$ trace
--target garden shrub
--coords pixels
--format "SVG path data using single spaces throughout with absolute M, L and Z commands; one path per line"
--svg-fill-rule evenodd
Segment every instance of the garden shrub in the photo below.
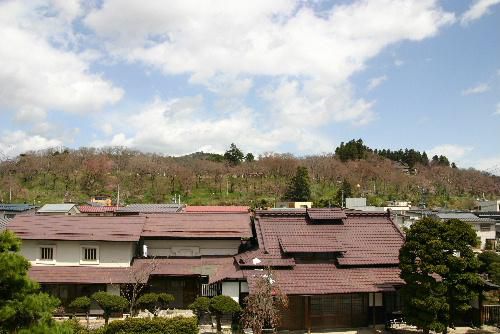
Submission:
M 165 318 L 158 317 L 154 318 L 128 318 L 124 320 L 117 320 L 110 323 L 102 328 L 97 332 L 100 334 L 198 334 L 199 331 L 197 319 L 194 317 L 183 317 Z

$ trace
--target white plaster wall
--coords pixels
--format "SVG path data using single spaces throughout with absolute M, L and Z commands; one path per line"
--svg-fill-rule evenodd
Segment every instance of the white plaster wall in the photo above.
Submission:
M 144 242 L 148 247 L 148 256 L 200 256 L 205 255 L 236 255 L 241 242 L 240 240 L 145 240 Z
M 75 241 L 60 241 L 38 240 L 23 240 L 21 250 L 21 254 L 27 258 L 34 265 L 76 266 L 80 265 L 81 253 L 81 246 L 88 245 L 95 245 L 99 247 L 99 264 L 91 264 L 91 266 L 112 267 L 129 267 L 135 250 L 135 242 L 97 242 Z M 56 247 L 54 256 L 56 260 L 52 263 L 45 263 L 37 260 L 40 255 L 40 247 L 45 245 L 55 245 Z
M 225 295 L 230 297 L 237 302 L 239 302 L 239 282 L 222 282 L 222 295 Z

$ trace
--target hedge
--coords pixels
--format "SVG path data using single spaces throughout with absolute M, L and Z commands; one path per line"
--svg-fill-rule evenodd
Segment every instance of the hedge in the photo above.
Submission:
M 102 328 L 97 332 L 100 334 L 198 334 L 199 332 L 197 319 L 193 317 L 188 318 L 184 317 L 164 318 L 156 317 L 158 318 L 128 318 L 124 320 L 117 320 L 110 323 Z

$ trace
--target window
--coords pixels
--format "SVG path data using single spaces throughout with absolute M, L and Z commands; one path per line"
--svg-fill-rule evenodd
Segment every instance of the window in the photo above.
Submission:
M 85 264 L 94 264 L 99 263 L 99 250 L 98 246 L 82 246 L 81 249 L 81 259 L 80 263 Z
M 492 230 L 491 229 L 491 225 L 489 224 L 480 224 L 480 231 L 484 232 Z
M 53 245 L 41 245 L 39 249 L 39 254 L 37 260 L 37 262 L 46 263 L 54 263 L 55 261 L 55 246 Z

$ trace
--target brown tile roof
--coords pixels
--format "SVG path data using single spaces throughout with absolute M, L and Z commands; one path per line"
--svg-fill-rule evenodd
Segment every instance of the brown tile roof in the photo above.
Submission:
M 150 266 L 152 261 L 156 267 L 150 275 L 173 276 L 210 276 L 215 274 L 220 268 L 226 268 L 231 265 L 234 265 L 234 258 L 231 256 L 205 256 L 197 258 L 158 258 L 153 260 L 149 259 L 136 259 L 133 264 L 134 270 L 141 270 L 144 266 Z
M 403 280 L 399 278 L 400 270 L 397 268 L 349 268 L 339 269 L 333 264 L 298 264 L 291 270 L 273 270 L 274 277 L 284 293 L 289 295 L 312 294 L 329 294 L 348 293 L 373 292 L 394 291 L 394 287 L 404 284 Z M 261 270 L 244 270 L 243 273 L 247 279 L 251 293 L 254 284 L 259 277 L 266 272 Z
M 308 217 L 312 220 L 342 220 L 347 218 L 347 217 L 344 211 L 339 208 L 331 208 L 333 209 L 325 208 L 311 208 L 306 210 Z
M 182 213 L 173 213 L 175 214 L 153 215 L 147 216 L 142 235 L 145 237 L 185 238 L 247 238 L 252 237 L 252 233 L 250 217 L 247 213 L 192 213 L 188 214 Z
M 28 273 L 30 278 L 40 283 L 69 283 L 92 284 L 109 284 L 132 283 L 130 271 L 130 268 L 108 268 L 85 266 L 32 266 Z
M 85 205 L 81 205 L 83 206 L 78 206 L 79 211 L 82 213 L 98 213 L 115 212 L 118 208 L 119 207 L 113 206 L 97 206 Z
M 183 210 L 186 212 L 190 213 L 194 212 L 213 213 L 224 213 L 228 212 L 243 213 L 247 213 L 250 211 L 250 207 L 246 206 L 188 206 Z
M 284 253 L 306 253 L 339 252 L 343 252 L 344 249 L 341 243 L 333 236 L 316 237 L 300 236 L 302 237 L 294 236 L 278 236 L 279 243 Z
M 346 212 L 347 217 L 342 224 L 312 224 L 307 221 L 305 211 L 300 214 L 293 212 L 276 214 L 272 211 L 258 211 L 255 219 L 257 236 L 260 249 L 262 253 L 275 258 L 283 258 L 284 254 L 280 242 L 280 238 L 292 238 L 296 244 L 309 244 L 315 239 L 331 238 L 339 243 L 341 250 L 345 252 L 338 262 L 343 265 L 369 265 L 398 264 L 399 249 L 403 243 L 403 235 L 385 213 Z M 333 248 L 326 242 L 318 242 L 316 246 L 310 248 L 320 252 L 323 245 L 325 253 Z
M 33 216 L 17 216 L 8 224 L 8 229 L 16 233 L 22 239 L 57 240 L 107 241 L 139 241 L 144 222 L 145 217 L 107 217 L 75 216 L 35 215 Z

